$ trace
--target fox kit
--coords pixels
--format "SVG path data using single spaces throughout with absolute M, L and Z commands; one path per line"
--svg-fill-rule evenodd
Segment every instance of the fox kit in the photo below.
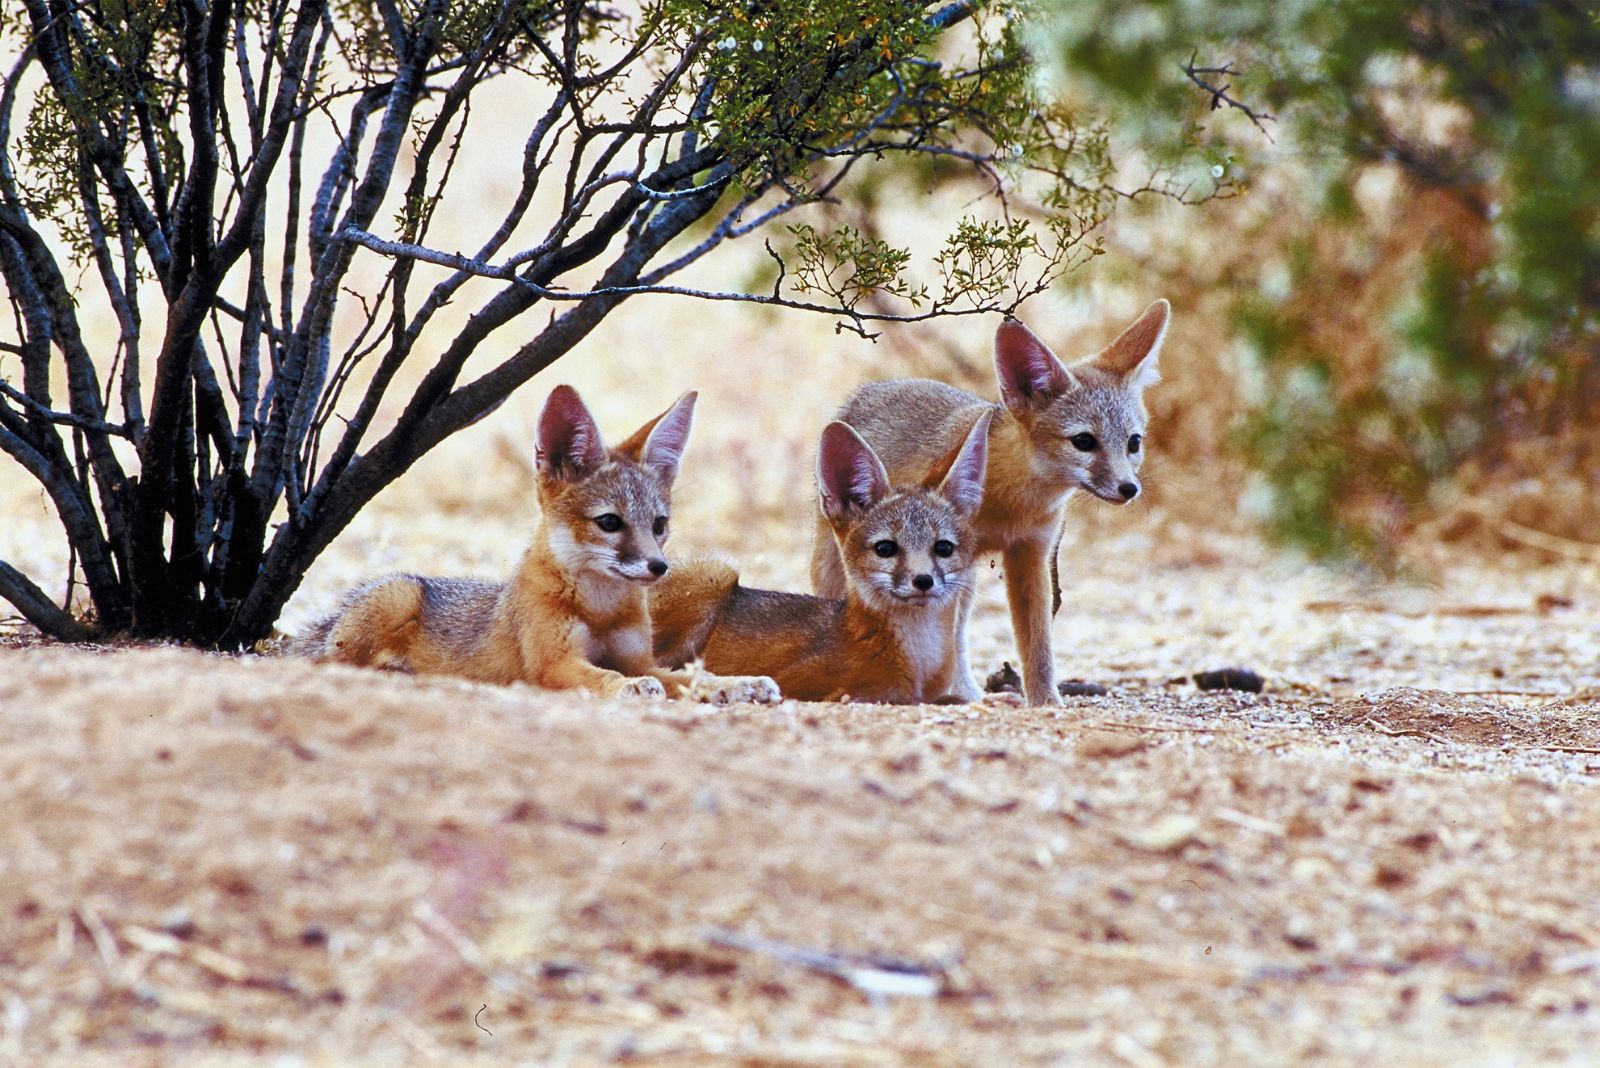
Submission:
M 1013 627 L 1023 668 L 1025 695 L 1031 704 L 1057 704 L 1051 631 L 1053 564 L 1063 531 L 1063 509 L 1070 495 L 1081 489 L 1115 505 L 1131 501 L 1139 494 L 1146 422 L 1143 391 L 1158 379 L 1157 359 L 1170 319 L 1170 304 L 1159 299 L 1099 354 L 1067 367 L 1018 320 L 1006 319 L 996 336 L 996 365 L 1001 401 L 997 406 L 951 386 L 927 380 L 900 380 L 864 385 L 847 400 L 838 417 L 856 427 L 882 459 L 892 480 L 904 478 L 948 453 L 979 412 L 994 411 L 982 507 L 973 523 L 974 552 L 1002 556 Z M 846 584 L 845 570 L 828 528 L 818 525 L 811 566 L 814 589 L 824 596 L 841 596 Z M 964 597 L 957 632 L 959 675 L 956 694 L 970 699 L 981 695 L 967 662 L 965 629 L 972 598 Z
M 844 422 L 825 427 L 819 448 L 817 477 L 823 518 L 843 560 L 843 591 L 839 600 L 742 587 L 735 569 L 712 560 L 681 564 L 651 591 L 657 661 L 674 666 L 699 657 L 710 671 L 773 676 L 785 696 L 805 700 L 833 700 L 845 695 L 868 702 L 921 703 L 949 695 L 959 676 L 954 637 L 974 561 L 970 523 L 982 500 L 990 416 L 982 413 L 950 456 L 942 457 L 923 481 L 895 485 L 871 448 Z
M 592 415 L 572 388 L 562 385 L 553 390 L 539 418 L 535 460 L 540 519 L 529 548 L 508 583 L 392 574 L 355 589 L 337 612 L 289 648 L 316 659 L 448 675 L 501 684 L 523 681 L 549 689 L 586 689 L 602 695 L 675 696 L 691 684 L 690 677 L 657 670 L 651 655 L 651 625 L 645 589 L 670 570 L 661 550 L 668 533 L 669 497 L 691 426 L 696 395 L 692 391 L 613 450 L 605 446 Z M 778 691 L 770 679 L 712 680 L 706 694 L 715 701 L 776 700 Z

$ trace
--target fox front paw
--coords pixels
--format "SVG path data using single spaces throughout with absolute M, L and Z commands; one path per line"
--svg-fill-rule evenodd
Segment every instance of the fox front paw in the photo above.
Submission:
M 661 681 L 653 677 L 644 676 L 625 678 L 618 692 L 621 696 L 656 699 L 665 697 L 665 689 Z
M 769 704 L 778 702 L 781 698 L 779 687 L 773 679 L 765 676 L 744 677 L 706 677 L 701 680 L 698 696 L 702 702 L 717 705 L 723 705 L 744 703 Z

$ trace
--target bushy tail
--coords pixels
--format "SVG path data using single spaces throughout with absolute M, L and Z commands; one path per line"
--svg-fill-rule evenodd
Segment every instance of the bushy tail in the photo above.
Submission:
M 285 636 L 259 645 L 257 650 L 271 655 L 319 660 L 326 658 L 327 638 L 338 618 L 337 614 L 326 617 L 314 624 L 305 634 Z
M 280 654 L 366 666 L 406 667 L 409 649 L 421 626 L 423 585 L 417 578 L 406 575 L 390 575 L 354 589 L 336 613 L 314 625 L 306 634 L 288 639 L 280 648 Z
M 738 585 L 738 572 L 731 564 L 717 558 L 694 558 L 673 562 L 667 575 L 651 588 L 649 600 L 656 663 L 669 667 L 679 667 L 698 658 L 703 650 L 724 605 Z

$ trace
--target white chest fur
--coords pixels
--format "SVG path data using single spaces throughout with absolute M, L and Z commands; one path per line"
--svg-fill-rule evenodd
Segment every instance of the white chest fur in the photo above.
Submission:
M 895 633 L 912 676 L 912 687 L 916 696 L 922 699 L 931 699 L 944 694 L 928 692 L 931 684 L 943 678 L 945 666 L 953 655 L 953 621 L 947 613 L 924 611 L 904 614 L 894 620 Z
M 589 662 L 608 666 L 648 664 L 651 655 L 649 630 L 643 621 L 648 618 L 639 602 L 645 595 L 636 583 L 608 576 L 584 576 L 577 582 L 577 599 L 584 618 L 574 621 L 571 638 L 574 649 Z M 614 621 L 620 625 L 607 625 L 606 621 Z

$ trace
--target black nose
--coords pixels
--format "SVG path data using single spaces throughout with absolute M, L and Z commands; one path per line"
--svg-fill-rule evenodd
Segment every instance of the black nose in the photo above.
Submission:
M 933 587 L 934 583 L 933 577 L 929 574 L 919 574 L 913 577 L 912 583 L 917 590 L 928 591 Z
M 1124 499 L 1130 500 L 1137 496 L 1139 489 L 1138 485 L 1130 482 L 1125 482 L 1118 485 L 1118 491 Z
M 662 559 L 653 559 L 648 564 L 648 568 L 651 573 L 658 577 L 665 575 L 669 568 L 667 562 Z

